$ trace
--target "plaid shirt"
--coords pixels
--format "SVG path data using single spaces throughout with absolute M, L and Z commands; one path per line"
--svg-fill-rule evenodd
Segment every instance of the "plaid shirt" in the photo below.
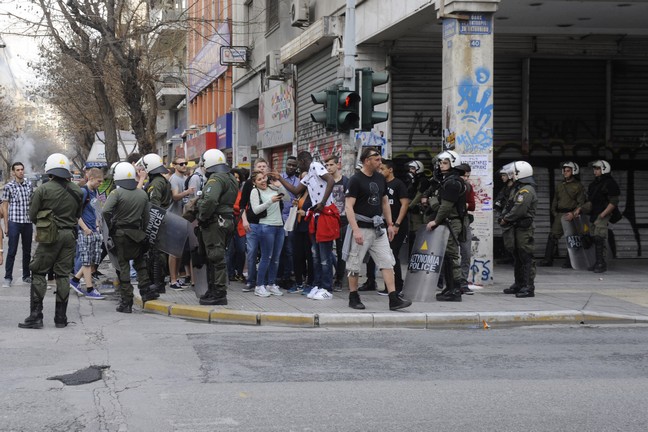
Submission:
M 33 188 L 31 182 L 24 180 L 21 184 L 13 180 L 4 186 L 2 197 L 2 202 L 7 201 L 9 204 L 8 208 L 9 210 L 8 220 L 17 223 L 31 223 L 29 215 L 29 209 L 31 198 L 33 194 Z

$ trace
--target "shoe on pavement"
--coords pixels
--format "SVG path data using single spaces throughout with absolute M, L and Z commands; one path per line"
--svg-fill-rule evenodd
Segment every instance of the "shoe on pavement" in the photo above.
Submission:
M 283 293 L 278 286 L 273 284 L 267 287 L 266 288 L 267 292 L 268 292 L 272 295 L 278 296 L 282 296 L 283 294 Z
M 255 287 L 254 292 L 255 295 L 261 297 L 268 297 L 272 295 L 266 290 L 265 286 L 262 285 L 260 286 Z
M 23 283 L 30 285 L 31 285 L 32 281 L 32 278 L 29 276 L 22 278 Z
M 246 284 L 242 289 L 242 292 L 251 292 L 255 290 L 255 288 L 253 286 L 249 285 Z
M 12 279 L 4 279 L 4 281 L 2 287 L 4 288 L 8 288 L 10 287 L 12 283 Z
M 78 296 L 84 296 L 88 293 L 86 291 L 81 289 L 80 286 L 80 281 L 78 282 L 73 281 L 75 280 L 70 279 L 69 286 L 70 284 L 70 288 L 71 288 L 76 292 Z
M 474 291 L 467 285 L 463 285 L 465 286 L 461 286 L 460 290 L 462 295 L 473 295 L 474 293 Z
M 376 283 L 375 279 L 371 280 L 372 279 L 367 279 L 358 289 L 358 291 L 372 291 L 376 290 Z
M 389 293 L 388 292 L 386 288 L 384 288 L 381 290 L 376 291 L 377 294 L 383 296 L 388 296 Z
M 180 282 L 178 279 L 176 282 L 170 284 L 169 287 L 171 290 L 178 291 L 184 291 L 184 287 Z
M 297 294 L 302 293 L 303 289 L 303 286 L 301 285 L 296 284 L 290 288 L 286 291 L 289 294 Z
M 93 288 L 90 292 L 86 292 L 85 294 L 86 298 L 100 300 L 106 298 L 95 288 Z
M 310 292 L 308 292 L 307 297 L 309 299 L 313 299 L 313 298 L 317 293 L 319 290 L 319 288 L 315 286 L 311 288 Z
M 333 292 L 341 292 L 342 290 L 342 281 L 334 281 L 332 289 Z
M 404 298 L 400 297 L 396 291 L 389 293 L 389 309 L 393 311 L 409 307 L 412 303 L 411 301 Z
M 311 298 L 314 300 L 329 300 L 333 299 L 333 295 L 328 290 L 324 289 L 319 289 L 317 293 Z
M 357 291 L 354 291 L 349 293 L 349 307 L 353 309 L 359 310 L 363 310 L 365 309 L 365 305 L 361 302 L 359 294 Z
M 310 292 L 314 288 L 305 283 L 303 283 L 302 286 L 302 293 L 300 294 L 307 296 Z
M 189 277 L 180 277 L 177 279 L 177 283 L 186 288 L 187 287 L 191 286 L 191 278 Z

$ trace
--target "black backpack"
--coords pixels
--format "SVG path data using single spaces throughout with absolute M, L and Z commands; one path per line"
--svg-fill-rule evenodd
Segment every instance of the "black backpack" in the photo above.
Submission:
M 184 190 L 187 190 L 189 188 L 190 180 L 191 180 L 193 176 L 199 176 L 200 182 L 200 186 L 198 190 L 202 190 L 204 184 L 204 180 L 202 175 L 199 173 L 193 173 L 193 174 L 185 179 L 184 188 Z

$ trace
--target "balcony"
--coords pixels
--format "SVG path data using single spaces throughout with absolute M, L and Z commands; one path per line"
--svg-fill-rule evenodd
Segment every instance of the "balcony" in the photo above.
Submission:
M 151 49 L 153 53 L 165 53 L 171 50 L 177 49 L 178 45 L 183 43 L 186 36 L 186 32 L 188 24 L 185 19 L 185 11 L 180 8 L 167 7 L 169 8 L 162 8 L 151 11 L 151 26 L 158 26 L 155 31 L 151 36 Z
M 174 73 L 172 74 L 163 74 L 161 78 L 162 82 L 156 83 L 156 97 L 158 104 L 158 109 L 163 110 L 170 110 L 175 108 L 180 102 L 186 98 L 187 89 L 179 73 Z

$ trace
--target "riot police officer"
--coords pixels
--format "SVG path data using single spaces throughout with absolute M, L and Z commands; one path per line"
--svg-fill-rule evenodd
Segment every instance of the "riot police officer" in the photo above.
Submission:
M 606 260 L 607 250 L 606 246 L 608 234 L 608 224 L 610 220 L 615 212 L 620 213 L 618 209 L 620 198 L 620 189 L 617 183 L 611 175 L 611 165 L 606 160 L 597 160 L 592 163 L 593 172 L 595 177 L 593 182 L 588 186 L 587 201 L 581 208 L 576 209 L 575 214 L 586 213 L 590 214 L 590 222 L 594 225 L 593 234 L 593 238 L 595 249 L 596 263 L 589 270 L 598 273 L 607 272 L 607 267 Z
M 407 163 L 408 173 L 408 197 L 410 201 L 408 208 L 409 221 L 408 248 L 408 255 L 410 255 L 415 241 L 416 233 L 419 227 L 423 225 L 425 217 L 424 215 L 427 208 L 422 202 L 423 193 L 429 189 L 430 185 L 430 181 L 426 178 L 424 164 L 419 160 L 414 160 Z
M 56 300 L 54 320 L 57 328 L 66 327 L 68 323 L 66 314 L 69 294 L 69 275 L 73 268 L 76 245 L 77 222 L 81 215 L 82 192 L 78 185 L 70 181 L 72 177 L 69 160 L 64 154 L 54 153 L 46 159 L 45 170 L 50 180 L 34 191 L 29 211 L 31 221 L 36 225 L 36 241 L 39 243 L 29 267 L 32 273 L 32 279 L 30 295 L 30 315 L 18 327 L 36 329 L 43 327 L 43 301 L 47 288 L 46 274 L 52 268 L 56 281 Z
M 562 164 L 563 181 L 556 186 L 555 193 L 551 205 L 551 213 L 554 219 L 552 224 L 545 251 L 544 259 L 538 264 L 541 266 L 553 266 L 553 254 L 555 246 L 560 239 L 564 234 L 562 223 L 563 216 L 568 221 L 573 220 L 574 215 L 573 211 L 577 208 L 581 207 L 585 202 L 585 190 L 579 179 L 576 177 L 579 173 L 579 166 L 574 162 L 569 161 Z M 571 265 L 568 254 L 566 260 L 563 264 L 563 268 L 571 268 Z
M 438 166 L 434 171 L 440 186 L 433 186 L 424 193 L 424 197 L 434 197 L 429 202 L 432 218 L 427 224 L 427 229 L 432 231 L 437 225 L 445 224 L 451 233 L 446 246 L 443 265 L 444 277 L 447 286 L 442 292 L 436 295 L 437 301 L 453 301 L 458 302 L 462 301 L 461 292 L 461 273 L 459 245 L 463 227 L 463 221 L 466 214 L 466 186 L 462 178 L 463 172 L 458 170 L 461 161 L 459 156 L 456 152 L 448 150 L 441 153 L 436 156 Z M 432 196 L 432 190 L 436 194 Z
M 502 228 L 505 246 L 512 253 L 514 260 L 514 269 L 515 283 L 510 287 L 504 290 L 504 294 L 515 294 L 517 298 L 534 297 L 535 285 L 534 285 L 536 270 L 533 256 L 534 248 L 534 220 L 538 201 L 535 189 L 535 181 L 533 177 L 533 167 L 526 161 L 515 161 L 512 167 L 512 176 L 515 181 L 508 201 L 500 219 L 499 223 Z
M 198 200 L 197 204 L 198 212 L 197 217 L 200 229 L 200 237 L 207 255 L 207 277 L 208 287 L 207 291 L 199 300 L 200 305 L 227 305 L 227 283 L 226 250 L 234 232 L 234 222 L 233 209 L 238 193 L 238 182 L 231 172 L 224 155 L 220 150 L 210 149 L 203 154 L 203 158 L 205 171 L 209 177 L 203 188 L 203 194 Z
M 142 157 L 136 165 L 142 165 L 148 175 L 149 181 L 146 190 L 149 198 L 150 204 L 166 209 L 169 207 L 172 201 L 172 192 L 171 183 L 162 175 L 168 173 L 168 169 L 164 165 L 162 158 L 153 152 Z M 154 244 L 149 244 L 148 261 L 149 276 L 153 285 L 158 293 L 166 293 L 164 278 L 163 265 L 162 259 L 164 255 L 160 252 Z
M 146 192 L 138 188 L 137 176 L 135 167 L 127 162 L 120 162 L 114 168 L 114 182 L 118 187 L 109 194 L 103 209 L 103 216 L 109 228 L 110 236 L 118 262 L 117 273 L 120 283 L 120 304 L 116 307 L 116 312 L 127 313 L 132 313 L 133 297 L 133 287 L 130 281 L 130 269 L 129 260 L 134 260 L 133 266 L 137 272 L 137 278 L 141 297 L 143 302 L 156 299 L 160 296 L 151 284 L 147 270 L 145 254 L 147 246 L 147 239 L 145 231 L 149 217 L 149 201 Z

